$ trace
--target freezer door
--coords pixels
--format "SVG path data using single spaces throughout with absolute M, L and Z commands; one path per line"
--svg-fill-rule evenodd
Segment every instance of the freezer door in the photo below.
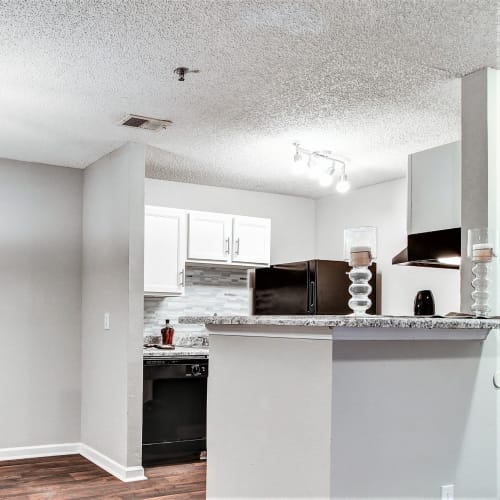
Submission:
M 282 315 L 305 314 L 309 313 L 308 306 L 310 294 L 308 289 L 309 277 L 309 269 L 308 262 L 301 262 L 272 266 L 274 267 L 256 269 L 255 274 L 255 314 L 260 315 Z

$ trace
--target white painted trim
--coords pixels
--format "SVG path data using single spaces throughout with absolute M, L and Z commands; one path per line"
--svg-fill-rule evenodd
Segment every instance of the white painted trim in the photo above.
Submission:
M 0 448 L 0 461 L 15 460 L 56 456 L 79 454 L 107 472 L 124 482 L 130 482 L 148 479 L 144 474 L 144 470 L 142 466 L 130 467 L 125 467 L 94 449 L 89 446 L 82 443 L 63 443 L 58 444 L 22 447 L 4 448 Z
M 213 261 L 198 259 L 200 260 L 194 259 L 186 259 L 186 264 L 191 264 L 199 266 L 201 265 L 216 266 L 221 268 L 234 269 L 246 269 L 263 268 L 270 266 L 266 264 L 253 263 L 233 262 L 226 262 L 211 260 Z
M 22 447 L 0 448 L 0 461 L 15 460 L 30 458 L 34 458 L 78 454 L 80 453 L 80 443 L 60 443 L 62 444 L 57 444 L 33 446 Z
M 452 341 L 475 340 L 480 341 L 486 339 L 490 331 L 489 329 L 432 328 L 398 328 L 376 327 L 359 328 L 353 327 L 320 327 L 316 326 L 306 327 L 293 326 L 251 325 L 247 324 L 235 325 L 206 324 L 210 336 L 264 337 L 269 338 L 298 339 L 337 341 L 371 341 L 375 340 L 393 341 L 416 340 L 447 340 Z
M 356 328 L 341 327 L 337 328 L 333 328 L 333 341 L 386 341 L 433 340 L 461 341 L 466 340 L 484 340 L 491 330 L 486 329 L 449 329 L 433 328 L 429 329 L 417 328 Z
M 296 326 L 262 325 L 229 325 L 207 324 L 206 327 L 210 336 L 216 335 L 225 336 L 256 337 L 294 339 L 321 340 L 332 341 L 332 331 L 330 327 L 319 327 L 315 326 L 311 327 Z
M 124 482 L 129 482 L 142 480 L 146 480 L 147 478 L 144 474 L 144 470 L 142 466 L 130 467 L 125 467 L 117 462 L 94 449 L 89 446 L 82 443 L 80 449 L 80 454 L 93 463 L 107 472 Z

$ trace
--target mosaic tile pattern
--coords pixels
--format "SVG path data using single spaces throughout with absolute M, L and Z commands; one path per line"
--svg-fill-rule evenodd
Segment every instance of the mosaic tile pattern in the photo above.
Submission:
M 204 316 L 216 314 L 226 316 L 234 316 L 247 315 L 249 306 L 246 270 L 216 266 L 187 265 L 186 270 L 186 282 L 185 295 L 178 297 L 156 298 L 147 297 L 144 301 L 144 335 L 146 343 L 155 343 L 161 340 L 160 330 L 165 323 L 165 319 L 169 319 L 175 329 L 174 344 L 181 346 L 203 346 L 208 345 L 208 336 L 203 324 L 179 324 L 177 319 L 181 316 Z

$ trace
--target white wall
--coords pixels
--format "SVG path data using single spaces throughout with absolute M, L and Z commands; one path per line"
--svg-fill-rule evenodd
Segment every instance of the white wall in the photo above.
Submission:
M 83 211 L 82 368 L 82 402 L 81 437 L 83 443 L 119 464 L 123 474 L 134 473 L 128 470 L 141 466 L 142 423 L 142 360 L 143 316 L 143 231 L 144 209 L 144 147 L 136 144 L 128 144 L 102 158 L 84 171 Z M 103 323 L 104 312 L 110 312 L 111 331 L 104 331 Z
M 335 499 L 440 499 L 440 485 L 455 484 L 455 498 L 491 500 L 497 499 L 496 427 L 497 419 L 495 393 L 491 381 L 496 359 L 486 343 L 474 341 L 395 341 L 351 342 L 335 342 L 333 350 L 333 430 L 332 492 Z
M 272 218 L 271 264 L 304 260 L 314 258 L 315 254 L 315 203 L 312 199 L 266 193 L 158 180 L 146 179 L 145 184 L 145 204 L 164 206 L 174 208 L 208 211 L 250 216 Z
M 330 463 L 332 440 L 332 430 L 331 405 L 335 394 L 332 390 L 332 343 L 329 329 L 263 327 L 251 328 L 242 332 L 237 328 L 218 333 L 216 328 L 210 330 L 210 341 L 213 348 L 210 355 L 210 374 L 208 382 L 207 421 L 207 447 L 209 456 L 207 464 L 207 498 L 215 500 L 230 499 L 299 499 L 324 500 L 330 497 Z M 256 332 L 260 336 L 246 336 L 247 331 Z M 311 334 L 327 338 L 307 338 Z M 278 338 L 284 334 L 289 337 Z
M 2 159 L 0 163 L 0 305 L 0 448 L 19 447 L 78 442 L 80 434 L 80 362 L 81 240 L 82 172 L 78 170 Z
M 353 191 L 344 195 L 334 195 L 318 200 L 316 208 L 316 247 L 318 259 L 343 259 L 343 230 L 348 227 L 364 225 L 372 225 L 378 227 L 378 254 L 377 263 L 382 282 L 381 313 L 389 315 L 412 315 L 414 298 L 418 290 L 431 289 L 434 295 L 437 314 L 444 314 L 451 311 L 458 311 L 460 306 L 460 272 L 455 270 L 392 266 L 392 258 L 406 247 L 406 217 L 407 211 L 406 196 L 406 180 L 403 179 L 376 185 Z

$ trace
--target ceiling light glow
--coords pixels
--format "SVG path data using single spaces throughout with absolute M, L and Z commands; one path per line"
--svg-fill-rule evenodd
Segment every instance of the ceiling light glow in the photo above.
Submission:
M 437 259 L 439 263 L 446 265 L 450 265 L 459 266 L 461 263 L 461 258 L 458 256 L 455 256 L 451 257 L 442 257 Z
M 308 167 L 307 174 L 310 179 L 314 180 L 319 179 L 322 174 L 322 170 L 320 165 L 318 161 L 311 156 L 310 155 L 309 160 L 307 165 Z
M 324 187 L 328 187 L 332 185 L 334 180 L 333 176 L 334 172 L 332 171 L 326 171 L 321 174 L 319 178 L 319 182 L 320 186 Z
M 292 174 L 297 176 L 305 174 L 307 167 L 306 163 L 303 161 L 294 161 L 294 162 L 292 166 Z

